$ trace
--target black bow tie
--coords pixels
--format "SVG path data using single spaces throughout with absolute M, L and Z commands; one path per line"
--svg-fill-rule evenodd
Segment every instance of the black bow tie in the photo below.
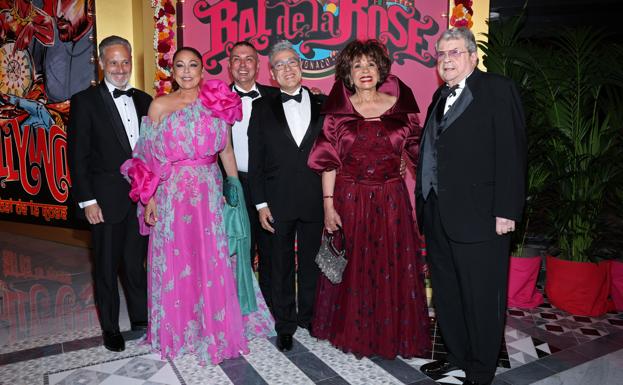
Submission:
M 116 98 L 120 97 L 121 95 L 125 95 L 131 97 L 132 97 L 135 91 L 134 87 L 124 91 L 116 88 L 113 91 L 113 97 Z
M 291 95 L 284 92 L 281 92 L 281 99 L 282 103 L 284 103 L 290 100 L 293 100 L 299 103 L 302 101 L 302 87 L 296 95 Z
M 250 92 L 245 92 L 241 91 L 236 88 L 235 89 L 236 93 L 242 98 L 243 97 L 249 97 L 253 99 L 259 96 L 260 95 L 258 91 L 254 90 L 248 91 Z
M 455 85 L 451 87 L 449 87 L 446 85 L 441 89 L 440 93 L 440 97 L 442 98 L 446 98 L 451 95 L 454 96 L 456 96 L 456 91 L 459 87 L 459 85 Z

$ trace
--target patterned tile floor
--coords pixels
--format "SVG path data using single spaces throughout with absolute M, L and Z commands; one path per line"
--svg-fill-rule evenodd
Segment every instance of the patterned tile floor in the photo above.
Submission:
M 141 343 L 141 335 L 126 331 L 127 349 L 122 353 L 113 353 L 103 349 L 93 301 L 89 256 L 87 250 L 0 232 L 0 384 L 21 385 L 47 384 L 114 385 L 209 384 L 289 384 L 332 384 L 461 384 L 464 378 L 463 371 L 450 372 L 432 379 L 417 370 L 423 363 L 445 356 L 443 344 L 435 328 L 430 332 L 435 342 L 431 356 L 424 359 L 403 359 L 387 360 L 377 357 L 358 359 L 311 337 L 305 330 L 296 332 L 294 349 L 284 355 L 275 348 L 275 339 L 251 341 L 251 354 L 215 366 L 201 367 L 192 357 L 184 356 L 172 361 L 162 360 Z M 572 316 L 546 303 L 533 310 L 509 309 L 504 344 L 501 351 L 495 385 L 538 384 L 542 385 L 567 384 L 621 384 L 619 371 L 623 366 L 623 313 L 610 313 L 597 318 Z M 123 331 L 130 328 L 126 312 L 121 314 Z

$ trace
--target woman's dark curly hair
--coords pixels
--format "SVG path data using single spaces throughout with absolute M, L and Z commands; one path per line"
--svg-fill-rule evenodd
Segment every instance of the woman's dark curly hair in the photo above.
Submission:
M 338 55 L 336 60 L 335 73 L 336 81 L 341 80 L 349 90 L 354 91 L 354 86 L 350 75 L 352 66 L 355 61 L 363 56 L 376 63 L 379 73 L 379 81 L 377 84 L 377 88 L 385 81 L 390 72 L 391 66 L 391 61 L 386 47 L 376 39 L 363 40 L 355 40 L 349 43 Z

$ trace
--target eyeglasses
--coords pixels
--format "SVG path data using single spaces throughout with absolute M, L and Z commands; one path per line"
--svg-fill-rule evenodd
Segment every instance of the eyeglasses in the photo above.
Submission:
M 280 71 L 285 70 L 286 66 L 290 68 L 294 68 L 298 66 L 300 62 L 300 60 L 296 58 L 289 58 L 289 59 L 277 62 L 272 65 L 272 66 L 276 71 Z
M 435 57 L 437 61 L 441 61 L 445 59 L 446 57 L 449 58 L 456 59 L 462 54 L 467 52 L 469 51 L 460 51 L 457 49 L 451 49 L 453 50 L 443 51 L 439 51 L 435 53 Z

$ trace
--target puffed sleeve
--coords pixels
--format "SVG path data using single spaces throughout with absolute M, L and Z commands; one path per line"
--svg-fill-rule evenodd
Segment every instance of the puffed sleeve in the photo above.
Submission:
M 322 130 L 319 134 L 315 142 L 308 159 L 308 166 L 315 172 L 320 173 L 337 169 L 341 167 L 341 161 L 339 155 L 337 135 L 337 128 L 335 124 L 335 117 L 329 113 L 325 118 Z
M 405 141 L 404 150 L 406 152 L 414 166 L 418 167 L 417 166 L 419 159 L 419 155 L 420 145 L 422 133 L 422 128 L 419 123 L 419 119 L 415 113 L 408 114 L 408 118 L 407 137 Z
M 139 202 L 143 204 L 147 204 L 149 200 L 155 193 L 160 182 L 167 179 L 170 173 L 170 165 L 166 162 L 161 160 L 155 155 L 157 152 L 154 148 L 157 144 L 155 140 L 155 132 L 157 129 L 154 124 L 148 117 L 144 117 L 141 123 L 141 135 L 133 151 L 132 157 L 124 162 L 121 166 L 120 171 L 130 183 L 131 187 L 129 195 L 134 202 Z

